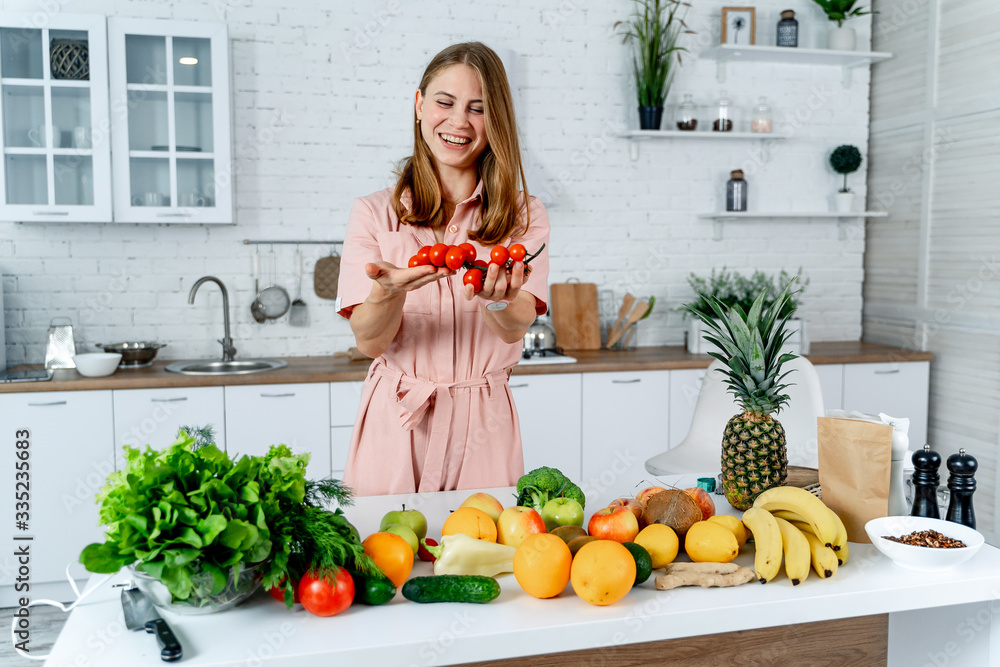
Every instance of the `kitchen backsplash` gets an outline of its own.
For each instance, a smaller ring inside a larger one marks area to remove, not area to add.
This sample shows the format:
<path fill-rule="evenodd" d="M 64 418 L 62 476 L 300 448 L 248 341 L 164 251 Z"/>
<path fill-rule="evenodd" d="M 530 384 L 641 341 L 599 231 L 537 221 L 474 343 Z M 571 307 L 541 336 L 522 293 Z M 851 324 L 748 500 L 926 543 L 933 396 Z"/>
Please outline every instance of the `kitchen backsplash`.
<path fill-rule="evenodd" d="M 231 40 L 234 131 L 236 226 L 0 223 L 0 271 L 3 275 L 8 363 L 41 362 L 50 319 L 68 315 L 74 322 L 78 344 L 152 339 L 168 343 L 159 358 L 217 356 L 223 327 L 218 288 L 207 284 L 189 306 L 187 292 L 200 275 L 216 275 L 229 287 L 233 335 L 240 355 L 325 355 L 354 344 L 348 323 L 312 291 L 312 265 L 331 248 L 303 245 L 308 328 L 289 327 L 286 317 L 259 325 L 249 314 L 253 291 L 251 238 L 341 240 L 353 199 L 389 185 L 394 163 L 407 154 L 411 142 L 412 94 L 427 59 L 449 43 L 477 39 L 512 52 L 510 60 L 530 188 L 547 202 L 552 223 L 551 282 L 577 278 L 622 293 L 657 296 L 657 307 L 639 330 L 638 345 L 682 344 L 685 324 L 674 308 L 690 297 L 686 276 L 721 266 L 748 272 L 804 268 L 810 280 L 802 310 L 813 340 L 854 340 L 861 335 L 864 229 L 860 221 L 840 225 L 834 220 L 743 221 L 725 224 L 722 240 L 713 240 L 713 225 L 696 214 L 724 209 L 724 184 L 731 169 L 742 168 L 750 185 L 750 210 L 827 211 L 839 178 L 826 165 L 826 155 L 838 144 L 852 143 L 867 153 L 869 80 L 867 70 L 854 71 L 851 87 L 843 87 L 840 67 L 795 67 L 760 63 L 730 64 L 726 83 L 717 83 L 715 61 L 698 61 L 696 53 L 718 43 L 721 3 L 695 3 L 687 23 L 694 31 L 667 103 L 672 107 L 688 92 L 706 111 L 724 88 L 737 109 L 737 129 L 749 129 L 750 109 L 763 94 L 774 109 L 774 129 L 791 133 L 790 140 L 765 142 L 672 140 L 642 142 L 638 160 L 630 160 L 628 142 L 615 135 L 638 126 L 627 51 L 611 27 L 630 13 L 632 3 L 534 2 L 461 3 L 340 0 L 335 9 L 312 7 L 289 0 L 236 0 L 152 2 L 137 0 L 51 3 L 65 11 L 159 19 L 227 21 Z M 793 8 L 800 23 L 800 47 L 824 47 L 827 21 L 811 0 L 758 0 L 756 43 L 772 45 L 780 10 Z M 276 246 L 278 278 L 294 297 L 294 246 Z M 35 0 L 3 0 L 3 10 L 40 11 Z M 854 21 L 862 49 L 869 43 L 869 17 Z M 850 184 L 864 202 L 866 162 Z M 667 108 L 663 126 L 671 124 L 673 108 Z"/>

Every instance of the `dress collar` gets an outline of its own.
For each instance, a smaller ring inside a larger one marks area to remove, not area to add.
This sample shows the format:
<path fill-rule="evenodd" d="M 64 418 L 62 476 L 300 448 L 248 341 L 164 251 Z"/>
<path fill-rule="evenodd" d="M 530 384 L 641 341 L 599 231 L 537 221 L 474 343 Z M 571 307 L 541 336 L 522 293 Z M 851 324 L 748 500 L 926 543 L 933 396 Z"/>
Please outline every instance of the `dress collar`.
<path fill-rule="evenodd" d="M 472 202 L 476 200 L 482 200 L 483 182 L 480 178 L 477 183 L 476 187 L 471 195 L 466 199 L 455 205 L 459 205 Z M 412 204 L 412 192 L 408 188 L 400 194 L 400 202 L 408 209 L 410 209 Z"/>

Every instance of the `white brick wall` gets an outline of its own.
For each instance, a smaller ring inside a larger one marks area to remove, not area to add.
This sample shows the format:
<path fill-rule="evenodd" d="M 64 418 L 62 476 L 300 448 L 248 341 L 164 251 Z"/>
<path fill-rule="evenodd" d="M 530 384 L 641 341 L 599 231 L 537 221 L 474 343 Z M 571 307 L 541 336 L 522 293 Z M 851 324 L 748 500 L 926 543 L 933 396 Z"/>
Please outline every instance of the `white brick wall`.
<path fill-rule="evenodd" d="M 707 110 L 724 87 L 739 110 L 738 124 L 748 128 L 750 107 L 764 94 L 775 109 L 775 124 L 795 133 L 787 143 L 680 141 L 644 142 L 637 162 L 629 161 L 627 142 L 613 137 L 618 130 L 637 126 L 627 53 L 611 26 L 632 10 L 627 0 L 607 2 L 507 0 L 477 3 L 327 0 L 314 8 L 292 0 L 87 0 L 51 0 L 66 11 L 137 17 L 228 22 L 232 46 L 237 225 L 226 227 L 0 223 L 0 264 L 6 301 L 7 355 L 10 363 L 42 361 L 47 323 L 54 316 L 70 316 L 80 344 L 146 339 L 168 342 L 161 358 L 217 356 L 222 328 L 218 290 L 209 284 L 189 306 L 186 293 L 198 276 L 216 274 L 229 287 L 235 342 L 242 356 L 328 354 L 354 344 L 349 325 L 311 291 L 312 265 L 328 248 L 306 245 L 305 299 L 310 311 L 310 328 L 290 328 L 285 319 L 260 325 L 251 320 L 251 253 L 242 238 L 342 239 L 352 200 L 389 184 L 392 165 L 409 151 L 412 92 L 429 57 L 450 43 L 476 38 L 516 53 L 512 74 L 532 190 L 552 199 L 552 282 L 575 277 L 639 296 L 655 294 L 660 304 L 639 332 L 639 345 L 681 344 L 684 326 L 679 314 L 670 310 L 690 298 L 686 275 L 723 265 L 745 271 L 805 268 L 810 280 L 803 311 L 814 340 L 848 340 L 860 337 L 863 229 L 850 230 L 841 241 L 835 221 L 746 222 L 726 225 L 723 241 L 712 240 L 712 222 L 696 219 L 696 213 L 721 209 L 728 171 L 742 167 L 748 174 L 751 210 L 825 210 L 839 179 L 826 165 L 826 155 L 836 144 L 853 143 L 867 151 L 869 76 L 855 70 L 852 88 L 841 87 L 841 69 L 751 64 L 730 66 L 726 85 L 716 83 L 716 65 L 689 55 L 677 76 L 668 103 L 674 106 L 687 91 Z M 811 0 L 757 0 L 757 42 L 772 45 L 779 11 L 795 8 L 803 47 L 824 46 L 826 21 Z M 688 22 L 697 33 L 688 40 L 693 55 L 718 41 L 721 2 L 697 2 Z M 291 246 L 278 247 L 280 282 L 294 293 Z M 39 11 L 38 0 L 0 0 L 3 10 Z M 854 21 L 862 45 L 869 44 L 868 18 Z M 850 184 L 864 201 L 864 174 L 854 174 Z"/>

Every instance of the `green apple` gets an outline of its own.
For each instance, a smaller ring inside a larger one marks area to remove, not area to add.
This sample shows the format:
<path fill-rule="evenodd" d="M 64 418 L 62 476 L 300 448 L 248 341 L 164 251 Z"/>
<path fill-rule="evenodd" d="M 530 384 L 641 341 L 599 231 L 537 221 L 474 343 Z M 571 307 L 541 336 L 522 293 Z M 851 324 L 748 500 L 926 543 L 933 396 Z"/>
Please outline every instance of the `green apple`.
<path fill-rule="evenodd" d="M 382 518 L 379 530 L 384 533 L 388 527 L 394 524 L 400 524 L 408 526 L 417 536 L 418 540 L 426 537 L 427 531 L 427 522 L 425 516 L 420 512 L 416 510 L 407 510 L 403 504 L 401 511 L 390 511 Z"/>
<path fill-rule="evenodd" d="M 382 532 L 394 533 L 405 539 L 412 549 L 415 556 L 419 549 L 420 544 L 416 534 L 409 526 L 397 523 L 387 527 Z"/>
<path fill-rule="evenodd" d="M 579 502 L 573 499 L 564 497 L 557 497 L 546 502 L 542 509 L 541 516 L 545 523 L 547 530 L 550 531 L 559 526 L 569 525 L 582 526 L 585 512 Z"/>

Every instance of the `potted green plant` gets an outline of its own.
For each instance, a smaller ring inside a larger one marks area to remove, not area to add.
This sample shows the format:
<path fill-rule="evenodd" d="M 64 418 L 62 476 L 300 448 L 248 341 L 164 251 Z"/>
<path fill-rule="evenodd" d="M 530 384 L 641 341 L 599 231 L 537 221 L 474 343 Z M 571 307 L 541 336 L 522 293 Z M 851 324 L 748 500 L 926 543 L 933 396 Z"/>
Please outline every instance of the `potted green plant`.
<path fill-rule="evenodd" d="M 623 43 L 631 43 L 632 49 L 633 75 L 637 93 L 641 129 L 659 129 L 666 99 L 677 67 L 681 65 L 681 52 L 688 50 L 678 44 L 681 34 L 693 34 L 682 20 L 691 4 L 677 0 L 634 0 L 635 8 L 631 17 L 626 21 L 616 22 L 614 27 L 623 35 Z"/>
<path fill-rule="evenodd" d="M 854 7 L 859 0 L 814 0 L 824 11 L 831 22 L 836 22 L 837 26 L 832 26 L 828 31 L 828 49 L 837 50 L 853 51 L 856 47 L 856 33 L 852 27 L 845 27 L 844 23 L 849 19 L 874 13 L 862 7 Z"/>
<path fill-rule="evenodd" d="M 829 163 L 835 172 L 844 176 L 844 185 L 834 196 L 835 208 L 836 212 L 850 213 L 853 208 L 854 194 L 847 186 L 847 175 L 858 170 L 862 162 L 862 157 L 858 148 L 852 145 L 841 145 L 834 149 L 829 157 Z"/>
<path fill-rule="evenodd" d="M 720 271 L 713 268 L 709 277 L 701 277 L 693 273 L 689 275 L 688 282 L 697 299 L 681 307 L 686 314 L 697 312 L 712 318 L 716 317 L 710 303 L 713 298 L 730 309 L 738 306 L 744 313 L 748 312 L 754 301 L 762 293 L 766 294 L 764 304 L 767 309 L 777 301 L 782 289 L 790 283 L 795 283 L 796 289 L 787 300 L 780 314 L 782 318 L 789 317 L 784 330 L 789 334 L 785 349 L 794 353 L 807 354 L 809 350 L 806 321 L 793 317 L 800 305 L 802 292 L 809 283 L 809 279 L 802 276 L 802 267 L 793 275 L 784 270 L 773 276 L 756 269 L 749 277 L 729 270 L 724 266 Z M 703 338 L 707 330 L 700 318 L 689 319 L 687 335 L 687 350 L 693 354 L 706 354 L 716 347 Z"/>

